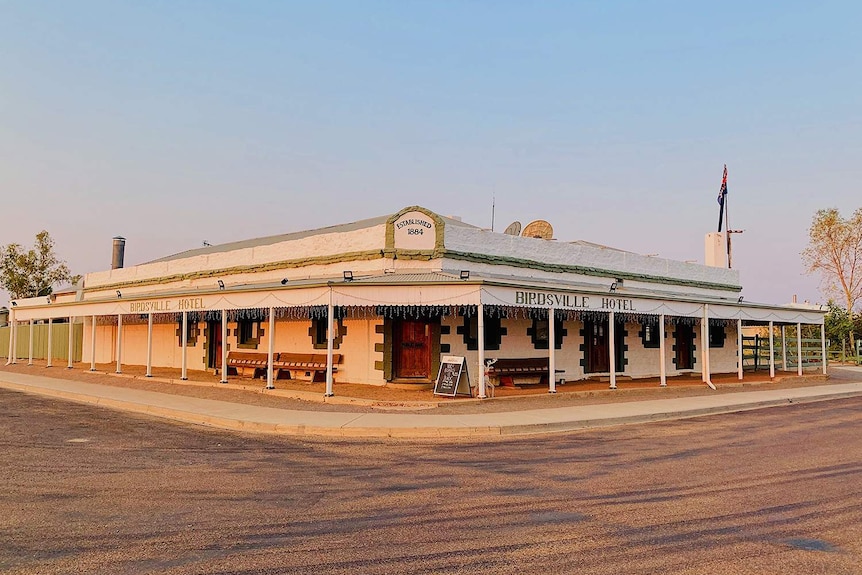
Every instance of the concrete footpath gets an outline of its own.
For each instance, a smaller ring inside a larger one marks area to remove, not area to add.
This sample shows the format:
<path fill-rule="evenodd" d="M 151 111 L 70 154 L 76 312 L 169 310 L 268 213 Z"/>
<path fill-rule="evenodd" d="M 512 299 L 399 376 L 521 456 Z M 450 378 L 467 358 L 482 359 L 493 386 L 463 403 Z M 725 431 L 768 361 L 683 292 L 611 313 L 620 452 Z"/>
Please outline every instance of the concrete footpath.
<path fill-rule="evenodd" d="M 858 374 L 858 381 L 795 388 L 718 394 L 690 397 L 621 402 L 541 409 L 514 410 L 505 412 L 451 415 L 416 413 L 355 413 L 273 408 L 54 378 L 5 372 L 0 373 L 0 388 L 68 400 L 207 426 L 250 432 L 303 436 L 434 438 L 461 438 L 543 433 L 726 413 L 799 403 L 862 396 L 862 368 L 841 368 Z"/>

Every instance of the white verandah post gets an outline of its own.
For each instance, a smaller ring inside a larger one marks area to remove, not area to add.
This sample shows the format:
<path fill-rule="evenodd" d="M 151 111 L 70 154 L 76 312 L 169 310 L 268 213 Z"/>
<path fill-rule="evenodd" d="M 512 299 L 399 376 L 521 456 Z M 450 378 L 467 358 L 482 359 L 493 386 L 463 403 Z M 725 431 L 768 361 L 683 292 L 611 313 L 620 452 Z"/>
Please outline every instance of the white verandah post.
<path fill-rule="evenodd" d="M 187 349 L 188 337 L 188 311 L 182 311 L 182 337 L 181 342 L 182 352 L 181 359 L 182 363 L 181 368 L 181 380 L 185 381 L 188 379 L 187 374 L 187 359 L 188 353 Z"/>
<path fill-rule="evenodd" d="M 74 338 L 74 316 L 69 316 L 68 343 L 68 360 L 67 369 L 73 369 Z"/>
<path fill-rule="evenodd" d="M 14 307 L 10 310 L 9 331 L 9 340 L 8 342 L 9 346 L 6 365 L 10 365 L 13 363 L 14 343 L 14 326 L 16 322 L 15 315 L 15 311 Z"/>
<path fill-rule="evenodd" d="M 787 371 L 787 356 L 786 333 L 786 326 L 782 324 L 781 329 L 782 351 L 782 371 Z"/>
<path fill-rule="evenodd" d="M 556 386 L 555 375 L 556 371 L 555 366 L 555 342 L 556 338 L 555 331 L 555 310 L 552 306 L 548 311 L 548 319 L 549 327 L 548 331 L 549 351 L 549 393 L 556 393 Z"/>
<path fill-rule="evenodd" d="M 709 311 L 708 304 L 704 304 L 703 317 L 703 329 L 704 337 L 702 342 L 704 350 L 704 367 L 703 365 L 705 379 L 704 380 L 707 386 L 714 390 L 716 389 L 714 384 L 711 381 L 710 349 L 709 332 Z"/>
<path fill-rule="evenodd" d="M 274 309 L 271 305 L 269 309 L 268 342 L 267 375 L 267 380 L 266 389 L 274 389 L 273 378 L 273 362 L 274 340 L 274 331 L 275 327 L 274 316 Z"/>
<path fill-rule="evenodd" d="M 823 375 L 827 375 L 827 352 L 826 348 L 825 325 L 825 317 L 821 324 L 821 341 L 822 363 L 822 371 Z"/>
<path fill-rule="evenodd" d="M 707 376 L 706 356 L 708 345 L 708 329 L 706 326 L 706 307 L 704 304 L 703 315 L 700 322 L 701 350 L 701 357 L 700 366 L 702 378 L 702 382 L 705 383 L 709 380 Z"/>
<path fill-rule="evenodd" d="M 609 326 L 608 330 L 609 346 L 609 355 L 610 361 L 609 365 L 610 373 L 610 389 L 616 389 L 616 365 L 615 358 L 616 354 L 615 349 L 615 313 L 611 310 L 609 313 Z"/>
<path fill-rule="evenodd" d="M 117 338 L 116 369 L 116 373 L 118 374 L 122 373 L 122 345 L 123 323 L 123 319 L 122 321 L 123 314 L 119 313 L 117 317 Z"/>
<path fill-rule="evenodd" d="M 775 374 L 775 369 L 774 336 L 774 322 L 770 319 L 769 326 L 769 356 L 770 378 L 774 380 Z"/>
<path fill-rule="evenodd" d="M 334 337 L 333 329 L 334 323 L 333 319 L 334 314 L 333 297 L 332 287 L 330 285 L 329 300 L 327 310 L 327 358 L 326 381 L 326 386 L 325 397 L 331 397 L 334 395 L 333 388 L 333 359 Z"/>
<path fill-rule="evenodd" d="M 802 348 L 801 341 L 802 343 L 801 334 L 801 323 L 797 323 L 797 335 L 796 339 L 797 351 L 797 372 L 798 376 L 803 376 L 802 355 Z"/>
<path fill-rule="evenodd" d="M 147 354 L 146 377 L 152 377 L 152 351 L 153 329 L 153 313 L 149 311 L 148 316 L 148 324 L 147 347 Z"/>
<path fill-rule="evenodd" d="M 666 360 L 665 353 L 666 355 L 665 336 L 665 315 L 661 314 L 659 317 L 659 335 L 660 373 L 660 387 L 667 387 L 666 366 Z"/>
<path fill-rule="evenodd" d="M 90 371 L 96 371 L 96 316 L 92 314 L 91 319 L 91 364 Z"/>
<path fill-rule="evenodd" d="M 11 356 L 12 358 L 11 364 L 17 364 L 18 348 L 18 333 L 19 323 L 17 320 L 12 323 L 12 330 L 10 333 L 11 342 L 12 340 L 14 342 Z"/>
<path fill-rule="evenodd" d="M 485 377 L 486 368 L 485 363 L 484 311 L 484 304 L 480 301 L 477 306 L 477 336 L 478 358 L 479 368 L 477 372 L 478 380 L 478 395 L 479 399 L 485 399 L 487 396 L 487 391 Z"/>
<path fill-rule="evenodd" d="M 742 320 L 738 318 L 737 323 L 737 336 L 738 358 L 738 378 L 741 382 L 743 379 L 743 343 Z"/>
<path fill-rule="evenodd" d="M 222 335 L 221 350 L 221 376 L 220 383 L 228 384 L 227 375 L 228 371 L 227 362 L 227 322 L 226 309 L 221 309 L 221 331 Z"/>
<path fill-rule="evenodd" d="M 53 339 L 52 335 L 53 329 L 53 318 L 49 318 L 48 323 L 47 352 L 47 360 L 46 367 L 52 367 L 52 353 Z"/>
<path fill-rule="evenodd" d="M 28 355 L 28 366 L 33 366 L 33 353 L 34 331 L 34 319 L 31 318 L 29 321 L 29 332 Z"/>

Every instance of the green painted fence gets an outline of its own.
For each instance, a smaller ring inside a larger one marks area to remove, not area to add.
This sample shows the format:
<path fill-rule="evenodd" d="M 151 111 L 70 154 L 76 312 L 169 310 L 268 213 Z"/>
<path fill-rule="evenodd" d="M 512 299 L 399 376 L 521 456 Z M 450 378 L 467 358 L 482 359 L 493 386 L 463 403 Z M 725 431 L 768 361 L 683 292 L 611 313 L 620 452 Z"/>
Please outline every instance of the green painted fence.
<path fill-rule="evenodd" d="M 69 327 L 67 323 L 55 323 L 50 326 L 53 331 L 52 338 L 52 359 L 68 361 L 69 341 Z M 46 359 L 48 347 L 48 324 L 33 324 L 33 359 Z M 22 358 L 26 361 L 29 355 L 30 324 L 20 324 L 18 328 L 18 339 L 16 347 L 19 362 Z M 83 324 L 77 322 L 73 327 L 73 361 L 80 362 L 82 358 Z M 8 358 L 9 348 L 10 326 L 0 328 L 0 357 Z"/>
<path fill-rule="evenodd" d="M 769 369 L 770 356 L 769 347 L 769 338 L 759 335 L 743 337 L 743 370 L 752 370 Z M 802 350 L 802 362 L 803 368 L 812 367 L 822 367 L 823 356 L 821 339 L 802 338 L 801 342 Z M 795 337 L 786 339 L 786 369 L 790 370 L 798 368 L 798 357 Z M 780 337 L 773 337 L 774 361 L 777 370 L 782 368 L 783 353 Z"/>

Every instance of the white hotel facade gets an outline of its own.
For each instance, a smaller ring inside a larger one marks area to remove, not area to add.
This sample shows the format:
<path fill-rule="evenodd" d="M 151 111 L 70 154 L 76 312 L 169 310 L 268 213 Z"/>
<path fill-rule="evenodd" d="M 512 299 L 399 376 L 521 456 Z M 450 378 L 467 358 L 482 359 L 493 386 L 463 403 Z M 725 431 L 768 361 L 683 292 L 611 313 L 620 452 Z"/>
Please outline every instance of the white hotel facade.
<path fill-rule="evenodd" d="M 568 382 L 600 377 L 613 387 L 624 378 L 665 377 L 695 372 L 706 382 L 716 373 L 737 373 L 742 379 L 742 328 L 747 326 L 818 325 L 822 331 L 824 313 L 817 306 L 760 304 L 742 301 L 738 271 L 646 256 L 580 241 L 566 242 L 494 233 L 413 205 L 392 215 L 337 226 L 196 249 L 139 265 L 87 274 L 76 290 L 39 298 L 15 300 L 10 308 L 10 357 L 19 324 L 68 318 L 84 319 L 83 358 L 91 363 L 148 366 L 199 370 L 220 370 L 230 352 L 327 354 L 327 394 L 332 394 L 334 381 L 378 385 L 393 383 L 426 385 L 436 377 L 441 355 L 465 356 L 473 380 L 487 359 L 548 358 L 547 386 L 552 393 L 561 379 Z M 484 382 L 480 382 L 479 397 L 486 396 Z M 339 355 L 341 362 L 334 367 L 331 357 Z"/>

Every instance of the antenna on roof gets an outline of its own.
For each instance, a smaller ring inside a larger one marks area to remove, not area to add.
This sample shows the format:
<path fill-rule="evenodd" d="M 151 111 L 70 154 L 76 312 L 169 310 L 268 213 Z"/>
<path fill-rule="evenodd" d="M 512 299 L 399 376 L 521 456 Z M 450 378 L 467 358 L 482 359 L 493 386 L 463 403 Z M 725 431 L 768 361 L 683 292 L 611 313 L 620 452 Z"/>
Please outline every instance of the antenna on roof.
<path fill-rule="evenodd" d="M 492 233 L 494 231 L 495 219 L 495 195 L 496 194 L 492 195 L 492 212 L 491 225 L 491 229 Z"/>
<path fill-rule="evenodd" d="M 514 221 L 505 229 L 503 233 L 507 235 L 515 236 L 519 236 L 521 232 L 522 226 L 519 221 Z"/>
<path fill-rule="evenodd" d="M 553 238 L 553 228 L 550 223 L 544 220 L 536 220 L 529 223 L 524 229 L 521 235 L 524 237 L 535 238 L 549 240 Z"/>

